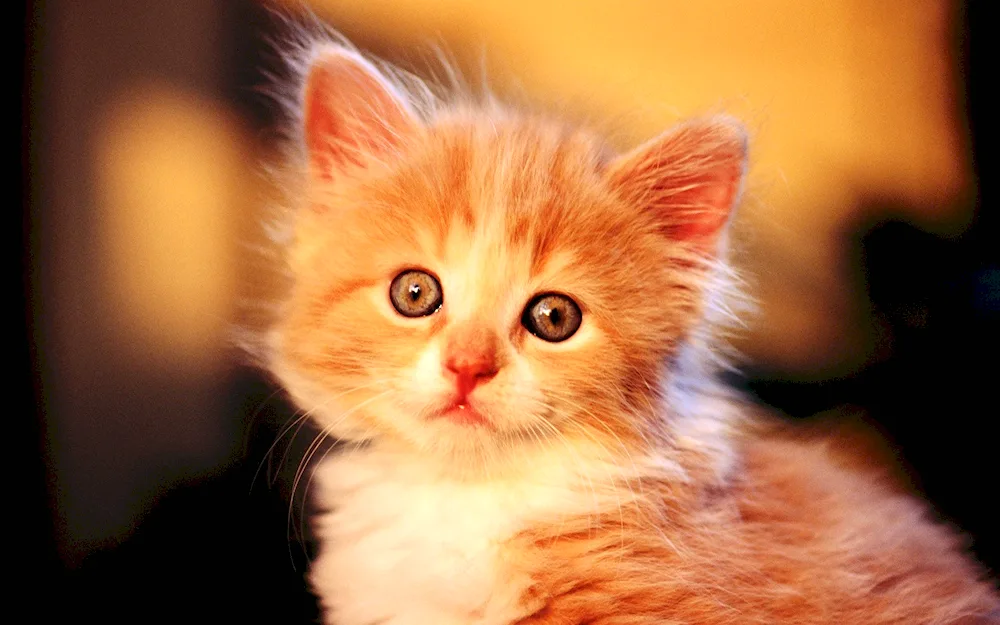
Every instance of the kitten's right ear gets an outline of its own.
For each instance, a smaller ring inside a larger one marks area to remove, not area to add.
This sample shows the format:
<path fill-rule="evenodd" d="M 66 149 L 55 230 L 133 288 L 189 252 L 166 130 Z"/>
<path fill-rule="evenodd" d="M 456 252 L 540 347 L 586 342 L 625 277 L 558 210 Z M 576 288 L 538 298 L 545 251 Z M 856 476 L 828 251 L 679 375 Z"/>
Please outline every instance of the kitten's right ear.
<path fill-rule="evenodd" d="M 362 167 L 373 160 L 378 160 L 397 150 L 405 139 L 419 128 L 419 122 L 405 99 L 379 72 L 375 66 L 353 51 L 338 46 L 330 46 L 319 51 L 310 64 L 304 90 L 303 132 L 312 174 L 328 180 L 350 167 Z"/>

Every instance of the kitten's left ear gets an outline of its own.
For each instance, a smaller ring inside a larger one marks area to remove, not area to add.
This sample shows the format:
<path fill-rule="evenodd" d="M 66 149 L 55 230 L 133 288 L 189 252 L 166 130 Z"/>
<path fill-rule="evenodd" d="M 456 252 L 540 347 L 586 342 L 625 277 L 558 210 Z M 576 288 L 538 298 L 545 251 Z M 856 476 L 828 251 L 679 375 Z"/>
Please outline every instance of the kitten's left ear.
<path fill-rule="evenodd" d="M 388 155 L 420 126 L 405 97 L 369 62 L 356 52 L 339 46 L 329 46 L 318 51 L 310 64 L 304 90 L 303 132 L 311 167 L 315 175 L 330 179 L 355 166 L 361 166 Z"/>
<path fill-rule="evenodd" d="M 659 136 L 611 162 L 606 172 L 609 182 L 626 200 L 654 214 L 662 232 L 670 239 L 690 243 L 703 253 L 710 255 L 716 253 L 720 235 L 724 232 L 739 196 L 746 167 L 747 137 L 741 125 L 730 118 L 718 117 L 686 123 Z"/>

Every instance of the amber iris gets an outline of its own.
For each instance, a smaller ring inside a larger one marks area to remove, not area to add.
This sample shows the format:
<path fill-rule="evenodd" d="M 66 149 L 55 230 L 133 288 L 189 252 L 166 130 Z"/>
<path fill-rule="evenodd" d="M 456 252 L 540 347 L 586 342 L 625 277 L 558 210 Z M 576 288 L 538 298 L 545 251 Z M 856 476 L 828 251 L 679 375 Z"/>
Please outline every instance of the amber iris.
<path fill-rule="evenodd" d="M 535 296 L 528 304 L 522 315 L 522 323 L 526 329 L 534 335 L 546 341 L 553 342 L 564 341 L 570 337 L 579 329 L 582 319 L 582 313 L 575 301 L 566 295 L 558 293 L 546 293 Z"/>
<path fill-rule="evenodd" d="M 390 299 L 397 312 L 406 317 L 418 317 L 431 315 L 439 309 L 443 302 L 443 295 L 441 286 L 437 279 L 429 273 L 421 270 L 407 270 L 396 276 L 391 283 L 389 291 Z"/>

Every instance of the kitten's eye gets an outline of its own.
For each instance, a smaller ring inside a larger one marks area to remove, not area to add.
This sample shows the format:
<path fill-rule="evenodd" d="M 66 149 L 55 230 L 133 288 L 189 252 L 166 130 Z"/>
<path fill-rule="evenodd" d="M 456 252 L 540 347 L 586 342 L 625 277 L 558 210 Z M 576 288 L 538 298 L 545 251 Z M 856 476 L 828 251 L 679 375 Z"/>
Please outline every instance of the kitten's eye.
<path fill-rule="evenodd" d="M 576 332 L 581 325 L 582 315 L 580 308 L 571 298 L 565 295 L 556 293 L 548 293 L 535 296 L 528 304 L 522 315 L 522 323 L 527 330 L 539 338 L 551 342 L 558 342 L 566 340 Z"/>
<path fill-rule="evenodd" d="M 441 286 L 437 279 L 429 273 L 418 270 L 407 270 L 395 277 L 390 286 L 390 299 L 397 312 L 406 317 L 418 317 L 430 315 L 437 311 L 442 305 L 443 297 Z"/>

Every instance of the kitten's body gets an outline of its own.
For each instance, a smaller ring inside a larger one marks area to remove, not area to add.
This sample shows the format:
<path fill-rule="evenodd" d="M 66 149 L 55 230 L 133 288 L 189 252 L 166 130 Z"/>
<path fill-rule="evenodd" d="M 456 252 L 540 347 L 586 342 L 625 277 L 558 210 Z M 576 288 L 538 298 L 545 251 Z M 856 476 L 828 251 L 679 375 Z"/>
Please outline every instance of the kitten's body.
<path fill-rule="evenodd" d="M 314 523 L 323 546 L 310 574 L 328 622 L 340 625 L 560 624 L 885 623 L 984 623 L 999 601 L 945 531 L 926 522 L 920 505 L 893 493 L 875 479 L 838 466 L 821 445 L 762 435 L 742 404 L 711 382 L 719 348 L 712 331 L 724 306 L 723 233 L 742 181 L 745 141 L 736 124 L 723 118 L 693 122 L 619 157 L 590 133 L 495 107 L 445 106 L 417 113 L 411 99 L 357 54 L 329 44 L 313 51 L 303 92 L 303 131 L 308 163 L 302 177 L 295 240 L 287 255 L 295 282 L 276 332 L 272 366 L 293 396 L 330 435 L 362 443 L 321 463 L 315 476 L 321 513 Z M 533 301 L 552 293 L 575 302 L 583 321 L 566 335 L 547 335 L 527 317 Z M 415 272 L 411 302 L 396 300 L 395 282 Z M 445 295 L 426 309 L 410 310 L 435 284 Z"/>
<path fill-rule="evenodd" d="M 971 617 L 985 613 L 991 601 L 989 586 L 975 583 L 976 571 L 957 551 L 958 543 L 945 529 L 928 524 L 922 506 L 891 490 L 875 476 L 853 474 L 837 463 L 823 444 L 790 439 L 746 437 L 733 452 L 741 462 L 714 476 L 705 471 L 704 455 L 678 452 L 679 463 L 648 457 L 609 460 L 602 451 L 574 441 L 574 451 L 552 448 L 525 455 L 525 469 L 500 478 L 457 480 L 422 459 L 391 451 L 359 450 L 325 463 L 316 475 L 328 512 L 315 521 L 325 548 L 313 565 L 312 579 L 327 613 L 340 625 L 495 624 L 517 623 L 686 624 L 775 623 L 864 625 L 876 623 L 988 623 Z"/>

